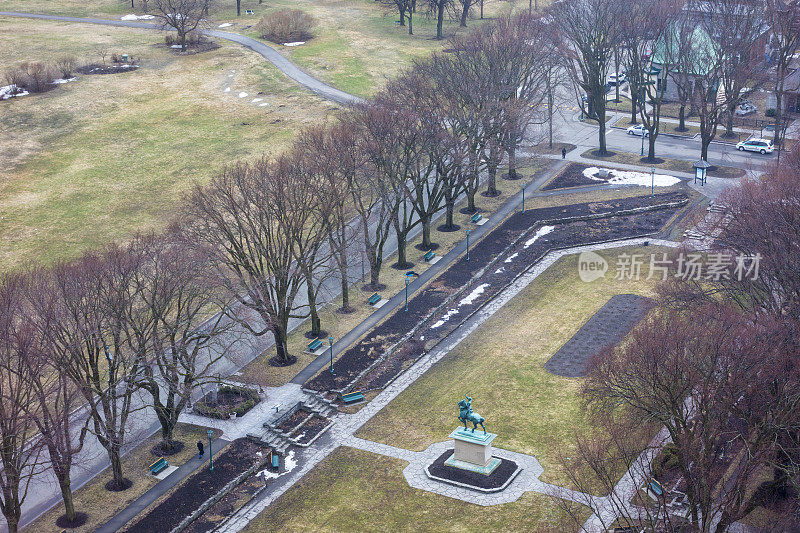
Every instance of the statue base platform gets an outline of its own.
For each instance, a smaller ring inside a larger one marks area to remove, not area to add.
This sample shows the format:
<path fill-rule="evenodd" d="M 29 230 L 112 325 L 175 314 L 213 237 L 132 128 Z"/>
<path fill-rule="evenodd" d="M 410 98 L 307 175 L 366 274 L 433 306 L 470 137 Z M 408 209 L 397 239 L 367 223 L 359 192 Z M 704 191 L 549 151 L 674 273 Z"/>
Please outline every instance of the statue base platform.
<path fill-rule="evenodd" d="M 465 430 L 462 426 L 453 431 L 450 435 L 454 442 L 454 454 L 446 461 L 445 465 L 487 475 L 491 474 L 500 464 L 500 459 L 492 456 L 492 442 L 498 435 L 475 429 L 474 433 L 471 429 Z"/>

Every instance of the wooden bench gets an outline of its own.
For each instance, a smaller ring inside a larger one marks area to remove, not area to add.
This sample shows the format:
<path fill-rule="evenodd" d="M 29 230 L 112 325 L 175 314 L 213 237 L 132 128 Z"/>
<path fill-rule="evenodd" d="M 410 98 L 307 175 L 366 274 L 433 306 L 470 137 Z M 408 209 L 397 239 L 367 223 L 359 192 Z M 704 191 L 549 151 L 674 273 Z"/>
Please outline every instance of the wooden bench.
<path fill-rule="evenodd" d="M 476 213 L 471 217 L 470 221 L 477 224 L 483 217 L 480 213 Z"/>
<path fill-rule="evenodd" d="M 276 469 L 279 469 L 280 465 L 280 459 L 279 455 L 273 452 L 271 455 L 271 466 Z"/>
<path fill-rule="evenodd" d="M 430 250 L 424 254 L 423 259 L 424 261 L 428 262 L 432 260 L 435 256 L 436 255 L 434 251 L 432 250 Z"/>
<path fill-rule="evenodd" d="M 153 463 L 148 467 L 151 473 L 155 475 L 159 473 L 168 467 L 169 467 L 169 463 L 162 457 Z"/>
<path fill-rule="evenodd" d="M 323 345 L 323 342 L 319 339 L 315 339 L 307 345 L 308 349 L 309 352 L 313 353 Z"/>
<path fill-rule="evenodd" d="M 248 15 L 253 15 L 254 13 L 254 11 L 249 9 L 244 12 Z"/>
<path fill-rule="evenodd" d="M 369 297 L 367 301 L 369 305 L 374 305 L 379 301 L 381 300 L 381 295 L 377 293 L 375 293 Z"/>
<path fill-rule="evenodd" d="M 344 404 L 349 404 L 357 402 L 364 400 L 364 395 L 360 392 L 352 392 L 351 393 L 341 394 L 341 398 Z"/>

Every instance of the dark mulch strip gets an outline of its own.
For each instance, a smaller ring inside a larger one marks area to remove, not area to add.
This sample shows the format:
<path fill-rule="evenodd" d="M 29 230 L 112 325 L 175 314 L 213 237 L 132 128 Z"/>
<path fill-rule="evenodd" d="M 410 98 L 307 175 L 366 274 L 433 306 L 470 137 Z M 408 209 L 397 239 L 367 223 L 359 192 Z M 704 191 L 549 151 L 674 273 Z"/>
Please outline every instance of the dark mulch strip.
<path fill-rule="evenodd" d="M 241 389 L 235 388 L 231 390 L 220 390 L 216 392 L 216 397 L 214 400 L 214 393 L 210 392 L 203 396 L 195 405 L 195 411 L 202 415 L 217 418 L 226 419 L 231 412 L 236 412 L 238 417 L 247 413 L 253 407 L 260 402 L 260 398 L 255 391 L 248 389 Z M 252 405 L 244 410 L 243 406 L 252 400 Z"/>
<path fill-rule="evenodd" d="M 652 197 L 646 196 L 528 210 L 524 213 L 516 212 L 470 249 L 470 261 L 459 260 L 446 269 L 424 289 L 410 300 L 407 313 L 401 307 L 356 344 L 344 352 L 337 363 L 335 376 L 325 372 L 308 381 L 304 386 L 317 391 L 328 391 L 342 388 L 354 379 L 431 312 L 471 279 L 474 274 L 531 227 L 540 221 L 597 214 L 612 214 L 618 211 L 684 200 L 688 197 L 683 192 L 669 192 Z M 506 283 L 516 275 L 514 269 L 525 269 L 550 248 L 565 247 L 597 241 L 625 238 L 659 231 L 674 213 L 675 209 L 665 209 L 637 215 L 577 222 L 562 225 L 556 230 L 521 252 L 519 259 L 509 264 L 500 262 L 491 272 L 504 277 L 498 279 L 498 286 Z M 377 388 L 405 368 L 422 353 L 429 336 L 408 342 L 390 358 L 361 380 L 358 388 L 365 390 Z M 491 296 L 495 283 L 483 295 Z M 499 274 L 495 271 L 505 267 Z M 473 305 L 482 305 L 483 300 Z"/>
<path fill-rule="evenodd" d="M 237 502 L 241 505 L 243 501 L 247 501 L 251 499 L 261 487 L 265 485 L 263 481 L 256 476 L 252 476 L 233 489 L 218 502 L 185 529 L 184 533 L 207 533 L 214 530 L 222 521 L 234 514 Z M 266 484 L 269 485 L 273 480 L 269 479 Z"/>
<path fill-rule="evenodd" d="M 492 489 L 502 487 L 517 469 L 517 464 L 513 461 L 501 458 L 501 463 L 491 474 L 487 475 L 457 468 L 443 464 L 453 454 L 453 450 L 451 449 L 446 451 L 435 460 L 428 468 L 428 472 L 432 475 L 441 478 L 485 489 Z"/>
<path fill-rule="evenodd" d="M 83 512 L 75 512 L 75 519 L 71 521 L 67 519 L 66 515 L 62 515 L 56 519 L 56 525 L 62 528 L 68 529 L 72 529 L 77 528 L 83 525 L 87 522 L 88 518 L 88 514 Z"/>
<path fill-rule="evenodd" d="M 628 333 L 649 311 L 654 302 L 649 298 L 631 294 L 615 295 L 598 310 L 545 364 L 545 368 L 549 373 L 565 377 L 584 377 L 588 370 L 589 361 L 603 350 L 620 342 Z"/>
<path fill-rule="evenodd" d="M 89 75 L 99 75 L 132 72 L 140 69 L 139 65 L 125 64 L 114 64 L 110 65 L 90 64 L 76 68 L 75 71 L 82 74 Z"/>
<path fill-rule="evenodd" d="M 298 408 L 297 410 L 284 420 L 279 423 L 276 427 L 283 432 L 290 433 L 301 425 L 304 420 L 309 417 L 312 413 L 306 409 Z"/>
<path fill-rule="evenodd" d="M 301 436 L 297 439 L 301 444 L 305 444 L 309 442 L 324 429 L 330 424 L 330 420 L 321 416 L 315 415 L 302 426 L 300 430 Z"/>
<path fill-rule="evenodd" d="M 602 182 L 588 178 L 583 175 L 583 171 L 591 166 L 578 163 L 568 163 L 557 175 L 541 188 L 541 190 L 553 190 L 581 186 L 602 184 Z"/>
<path fill-rule="evenodd" d="M 214 458 L 214 471 L 212 472 L 205 466 L 188 478 L 165 500 L 124 531 L 131 533 L 161 533 L 171 530 L 209 498 L 213 496 L 237 476 L 255 464 L 260 459 L 255 453 L 259 451 L 265 454 L 266 448 L 245 438 L 241 438 L 232 442 L 227 449 Z"/>

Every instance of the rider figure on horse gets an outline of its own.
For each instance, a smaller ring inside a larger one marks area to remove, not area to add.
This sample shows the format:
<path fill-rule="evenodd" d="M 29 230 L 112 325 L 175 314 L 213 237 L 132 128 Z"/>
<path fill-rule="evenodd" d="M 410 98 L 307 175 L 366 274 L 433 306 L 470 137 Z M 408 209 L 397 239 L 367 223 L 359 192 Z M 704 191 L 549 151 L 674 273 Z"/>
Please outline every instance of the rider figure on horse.
<path fill-rule="evenodd" d="M 458 405 L 460 413 L 458 418 L 464 425 L 464 430 L 467 430 L 467 423 L 468 421 L 473 423 L 472 433 L 473 433 L 479 424 L 486 434 L 486 430 L 484 424 L 485 419 L 480 415 L 474 412 L 471 405 L 472 398 L 469 396 L 465 396 L 465 399 L 459 401 Z"/>

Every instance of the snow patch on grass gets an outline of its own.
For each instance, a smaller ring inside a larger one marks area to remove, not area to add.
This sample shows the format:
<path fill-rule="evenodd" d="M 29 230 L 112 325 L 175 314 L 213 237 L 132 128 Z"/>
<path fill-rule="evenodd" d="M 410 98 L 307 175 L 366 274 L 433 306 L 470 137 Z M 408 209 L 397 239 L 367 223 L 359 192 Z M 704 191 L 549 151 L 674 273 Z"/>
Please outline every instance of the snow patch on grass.
<path fill-rule="evenodd" d="M 583 172 L 584 176 L 595 181 L 606 182 L 610 184 L 623 185 L 631 185 L 648 186 L 652 185 L 660 187 L 668 187 L 679 183 L 680 179 L 673 176 L 661 174 L 653 174 L 635 171 L 627 171 L 615 169 L 602 169 L 608 171 L 610 177 L 606 180 L 595 176 L 601 169 L 597 167 L 588 167 Z"/>
<path fill-rule="evenodd" d="M 141 15 L 130 14 L 122 16 L 120 20 L 125 21 L 148 20 L 150 20 L 156 18 L 152 15 Z"/>
<path fill-rule="evenodd" d="M 283 43 L 283 45 L 289 47 L 293 47 L 302 45 L 306 43 L 305 41 L 297 41 L 299 42 L 295 42 Z"/>
<path fill-rule="evenodd" d="M 526 249 L 543 236 L 548 234 L 556 228 L 553 226 L 542 226 L 536 233 L 532 238 L 525 242 L 524 247 Z"/>

